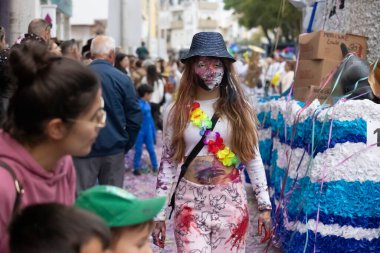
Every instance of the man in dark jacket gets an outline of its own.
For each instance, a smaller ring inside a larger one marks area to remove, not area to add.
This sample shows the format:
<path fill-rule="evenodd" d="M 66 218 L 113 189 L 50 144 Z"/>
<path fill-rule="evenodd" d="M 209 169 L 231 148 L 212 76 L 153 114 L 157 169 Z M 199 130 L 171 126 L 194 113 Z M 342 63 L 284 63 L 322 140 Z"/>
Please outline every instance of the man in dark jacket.
<path fill-rule="evenodd" d="M 115 68 L 113 66 L 115 58 L 115 41 L 111 38 L 107 36 L 98 36 L 93 39 L 91 46 L 91 53 L 94 59 L 89 66 L 98 76 L 101 82 L 102 90 L 102 95 L 104 99 L 107 116 L 105 128 L 101 129 L 96 141 L 92 147 L 92 151 L 88 156 L 80 158 L 75 158 L 74 161 L 77 171 L 78 185 L 77 193 L 95 185 L 97 180 L 101 184 L 112 185 L 122 187 L 125 172 L 124 161 L 124 156 L 128 151 L 133 146 L 139 131 L 142 120 L 142 115 L 134 87 L 130 78 Z"/>
<path fill-rule="evenodd" d="M 143 60 L 142 61 L 148 58 L 149 56 L 149 52 L 145 45 L 145 42 L 141 42 L 141 46 L 136 49 L 136 53 L 138 56 L 139 60 Z"/>

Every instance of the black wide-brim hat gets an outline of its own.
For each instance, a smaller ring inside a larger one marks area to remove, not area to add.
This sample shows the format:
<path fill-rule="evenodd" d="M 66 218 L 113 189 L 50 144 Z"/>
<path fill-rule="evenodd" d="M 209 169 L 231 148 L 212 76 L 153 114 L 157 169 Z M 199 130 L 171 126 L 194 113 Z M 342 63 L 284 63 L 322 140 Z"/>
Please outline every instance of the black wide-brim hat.
<path fill-rule="evenodd" d="M 189 52 L 185 56 L 180 59 L 182 63 L 186 63 L 187 60 L 193 57 L 198 56 L 205 56 L 210 57 L 225 58 L 235 63 L 235 59 L 231 56 L 227 50 L 223 37 L 220 33 L 214 32 L 199 32 L 193 36 L 191 46 Z"/>

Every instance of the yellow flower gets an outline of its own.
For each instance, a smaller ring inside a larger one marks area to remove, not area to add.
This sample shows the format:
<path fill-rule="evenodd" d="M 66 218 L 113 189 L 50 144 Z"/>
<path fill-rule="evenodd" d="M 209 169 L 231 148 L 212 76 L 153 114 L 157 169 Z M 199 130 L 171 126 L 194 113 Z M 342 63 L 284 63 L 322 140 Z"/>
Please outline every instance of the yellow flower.
<path fill-rule="evenodd" d="M 218 151 L 216 154 L 218 158 L 218 159 L 223 160 L 230 152 L 230 151 L 229 147 L 225 147 L 224 149 Z"/>
<path fill-rule="evenodd" d="M 200 108 L 197 108 L 191 112 L 190 119 L 192 123 L 198 127 L 203 127 L 204 121 L 207 127 L 209 125 L 208 121 L 210 121 L 211 122 L 208 117 L 207 114 L 203 112 Z"/>
<path fill-rule="evenodd" d="M 191 120 L 195 119 L 200 118 L 200 117 L 203 112 L 200 108 L 196 108 L 198 109 L 193 110 L 191 114 Z"/>
<path fill-rule="evenodd" d="M 201 116 L 201 120 L 204 121 L 208 120 L 208 116 L 206 114 L 202 114 Z"/>
<path fill-rule="evenodd" d="M 237 164 L 237 158 L 235 154 L 228 148 L 230 147 L 226 147 L 222 150 L 220 150 L 216 153 L 218 160 L 222 162 L 224 166 L 230 166 L 234 164 Z"/>

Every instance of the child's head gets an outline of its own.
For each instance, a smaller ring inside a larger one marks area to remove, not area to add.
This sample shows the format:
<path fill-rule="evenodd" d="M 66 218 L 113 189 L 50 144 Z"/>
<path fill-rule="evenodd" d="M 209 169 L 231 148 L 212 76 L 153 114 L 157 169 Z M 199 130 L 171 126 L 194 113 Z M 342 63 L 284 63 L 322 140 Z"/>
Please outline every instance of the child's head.
<path fill-rule="evenodd" d="M 285 67 L 285 71 L 287 72 L 292 71 L 296 70 L 295 69 L 296 62 L 291 60 L 287 60 L 289 61 L 286 61 Z"/>
<path fill-rule="evenodd" d="M 52 252 L 57 253 L 103 253 L 110 244 L 111 236 L 110 232 L 104 221 L 92 213 L 76 208 L 54 203 L 47 203 L 28 206 L 14 217 L 9 227 L 10 238 L 9 243 L 11 253 L 48 253 Z"/>
<path fill-rule="evenodd" d="M 145 253 L 151 253 L 152 251 L 149 244 L 149 237 L 153 231 L 154 222 L 151 218 L 150 220 L 136 225 L 120 227 L 111 227 L 112 236 L 112 240 L 110 248 L 112 253 L 138 253 L 136 252 Z"/>
<path fill-rule="evenodd" d="M 111 251 L 114 253 L 121 253 L 137 252 L 146 253 L 151 252 L 148 239 L 153 229 L 153 219 L 163 207 L 165 202 L 165 198 L 161 197 L 146 199 L 138 199 L 134 196 L 126 191 L 120 188 L 112 186 L 96 186 L 81 193 L 76 202 L 76 206 L 92 212 L 103 218 L 111 229 L 112 234 Z"/>
<path fill-rule="evenodd" d="M 153 93 L 153 89 L 150 85 L 146 84 L 141 84 L 143 85 L 140 85 L 137 89 L 138 94 L 140 98 L 144 99 L 145 101 L 149 101 L 151 98 L 151 94 Z"/>

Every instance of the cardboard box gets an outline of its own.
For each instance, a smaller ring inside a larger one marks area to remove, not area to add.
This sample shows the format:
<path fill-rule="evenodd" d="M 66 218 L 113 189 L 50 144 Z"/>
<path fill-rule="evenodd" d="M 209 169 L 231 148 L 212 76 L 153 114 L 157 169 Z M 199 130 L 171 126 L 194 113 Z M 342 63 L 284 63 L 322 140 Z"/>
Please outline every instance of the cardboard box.
<path fill-rule="evenodd" d="M 332 95 L 330 96 L 331 92 L 331 88 L 329 87 L 321 90 L 319 86 L 309 86 L 307 87 L 295 87 L 293 93 L 293 98 L 296 100 L 303 102 L 309 101 L 311 102 L 315 99 L 319 100 L 321 104 L 327 99 L 326 103 L 331 105 L 333 101 L 333 99 Z"/>
<path fill-rule="evenodd" d="M 300 60 L 298 66 L 297 72 L 295 74 L 294 85 L 295 87 L 304 86 L 302 87 L 313 85 L 318 86 L 328 78 L 329 74 L 336 70 L 340 63 L 340 61 L 324 60 Z"/>
<path fill-rule="evenodd" d="M 351 52 L 355 52 L 360 58 L 366 59 L 367 53 L 367 42 L 368 38 L 363 36 L 356 35 L 350 34 L 343 34 L 320 31 L 306 34 L 301 34 L 299 37 L 299 60 L 329 59 L 336 61 L 341 61 L 343 57 L 340 46 L 341 43 L 347 44 L 346 45 Z"/>

